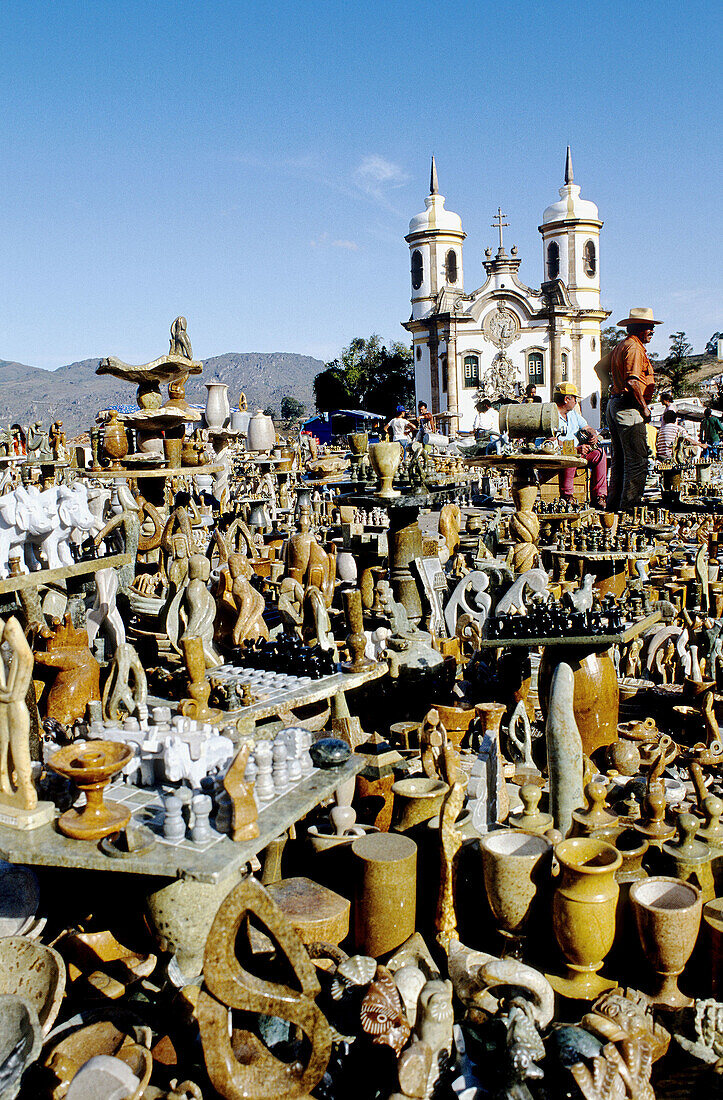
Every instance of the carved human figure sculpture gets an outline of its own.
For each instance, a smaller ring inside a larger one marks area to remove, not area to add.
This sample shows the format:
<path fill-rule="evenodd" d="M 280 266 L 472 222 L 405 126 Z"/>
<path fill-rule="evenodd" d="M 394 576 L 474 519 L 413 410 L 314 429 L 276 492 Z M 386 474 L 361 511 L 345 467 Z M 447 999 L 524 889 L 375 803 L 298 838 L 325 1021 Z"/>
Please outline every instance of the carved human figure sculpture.
<path fill-rule="evenodd" d="M 180 617 L 185 627 L 182 637 L 182 642 L 187 638 L 198 638 L 202 640 L 204 657 L 207 668 L 217 667 L 222 662 L 213 645 L 213 634 L 216 611 L 216 604 L 208 588 L 208 583 L 210 576 L 210 563 L 204 555 L 192 554 L 188 561 L 188 574 L 189 580 L 185 590 Z"/>
<path fill-rule="evenodd" d="M 33 670 L 33 655 L 18 620 L 12 616 L 5 622 L 1 639 L 10 645 L 13 654 L 7 675 L 0 659 L 0 802 L 9 803 L 27 810 L 35 809 L 38 800 L 31 776 L 31 762 L 29 746 L 30 720 L 28 709 L 25 701 Z"/>

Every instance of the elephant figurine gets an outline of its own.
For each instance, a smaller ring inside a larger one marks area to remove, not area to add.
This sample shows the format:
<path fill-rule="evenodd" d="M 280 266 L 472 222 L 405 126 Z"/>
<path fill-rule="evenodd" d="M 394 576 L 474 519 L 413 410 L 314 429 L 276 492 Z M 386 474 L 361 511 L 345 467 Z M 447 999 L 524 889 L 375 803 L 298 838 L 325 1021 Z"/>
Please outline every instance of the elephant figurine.
<path fill-rule="evenodd" d="M 8 563 L 11 550 L 17 547 L 23 547 L 27 569 L 37 568 L 37 564 L 32 560 L 31 551 L 32 545 L 37 545 L 50 536 L 55 522 L 55 509 L 49 508 L 41 493 L 34 487 L 20 486 L 0 497 L 0 577 L 7 578 L 9 571 Z"/>
<path fill-rule="evenodd" d="M 88 533 L 96 531 L 96 520 L 89 507 L 87 487 L 79 482 L 70 487 L 65 485 L 55 486 L 43 491 L 39 496 L 44 500 L 47 511 L 53 518 L 52 528 L 41 541 L 40 548 L 45 557 L 49 569 L 73 564 L 74 559 L 70 547 L 71 537 L 78 532 Z"/>

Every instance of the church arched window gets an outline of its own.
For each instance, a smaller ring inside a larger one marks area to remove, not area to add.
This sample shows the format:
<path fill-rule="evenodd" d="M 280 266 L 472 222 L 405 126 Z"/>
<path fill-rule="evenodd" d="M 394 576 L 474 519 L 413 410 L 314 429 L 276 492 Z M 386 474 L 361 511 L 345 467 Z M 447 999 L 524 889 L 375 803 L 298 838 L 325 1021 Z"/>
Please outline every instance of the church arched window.
<path fill-rule="evenodd" d="M 562 353 L 561 358 L 561 381 L 568 381 L 568 357 L 567 353 Z"/>
<path fill-rule="evenodd" d="M 464 358 L 464 388 L 476 388 L 479 384 L 479 358 L 475 355 L 469 355 Z"/>
<path fill-rule="evenodd" d="M 554 241 L 548 245 L 547 254 L 547 258 L 548 280 L 553 280 L 557 278 L 559 274 L 560 266 L 559 245 Z"/>
<path fill-rule="evenodd" d="M 528 354 L 527 361 L 528 382 L 535 385 L 540 385 L 544 384 L 544 362 L 542 352 L 535 351 Z"/>
<path fill-rule="evenodd" d="M 421 287 L 423 280 L 423 258 L 420 250 L 416 250 L 412 253 L 411 262 L 411 279 L 413 289 L 417 290 Z"/>
<path fill-rule="evenodd" d="M 594 242 L 588 239 L 583 248 L 583 269 L 586 276 L 593 278 L 596 273 L 596 251 Z"/>
<path fill-rule="evenodd" d="M 456 251 L 454 249 L 450 249 L 446 255 L 446 281 L 450 284 L 454 284 L 457 282 L 458 272 Z"/>

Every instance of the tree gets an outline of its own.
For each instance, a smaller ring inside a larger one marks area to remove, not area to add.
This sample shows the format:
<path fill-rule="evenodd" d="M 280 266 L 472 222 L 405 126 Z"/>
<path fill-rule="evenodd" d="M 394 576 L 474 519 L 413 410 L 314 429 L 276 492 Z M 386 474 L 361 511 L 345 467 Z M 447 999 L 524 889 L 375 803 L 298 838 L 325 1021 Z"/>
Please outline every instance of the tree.
<path fill-rule="evenodd" d="M 319 412 L 337 408 L 359 408 L 372 412 L 387 413 L 399 404 L 410 405 L 414 399 L 414 373 L 411 349 L 402 343 L 392 342 L 387 349 L 378 334 L 374 334 L 367 339 L 355 338 L 342 352 L 339 358 L 324 365 L 325 369 L 314 378 L 315 403 Z"/>
<path fill-rule="evenodd" d="M 690 359 L 693 350 L 692 345 L 687 341 L 686 332 L 680 331 L 670 335 L 670 350 L 667 358 L 659 365 L 658 374 L 667 380 L 674 397 L 680 397 L 688 388 L 688 378 L 698 368 Z"/>
<path fill-rule="evenodd" d="M 617 326 L 610 326 L 601 330 L 601 352 L 604 355 L 614 347 L 618 343 L 627 336 L 626 330 Z"/>
<path fill-rule="evenodd" d="M 263 409 L 265 415 L 275 418 L 276 414 L 275 406 L 269 405 Z"/>
<path fill-rule="evenodd" d="M 297 399 L 292 396 L 284 396 L 281 401 L 280 406 L 281 415 L 282 419 L 292 420 L 301 418 L 305 411 L 305 405 Z"/>

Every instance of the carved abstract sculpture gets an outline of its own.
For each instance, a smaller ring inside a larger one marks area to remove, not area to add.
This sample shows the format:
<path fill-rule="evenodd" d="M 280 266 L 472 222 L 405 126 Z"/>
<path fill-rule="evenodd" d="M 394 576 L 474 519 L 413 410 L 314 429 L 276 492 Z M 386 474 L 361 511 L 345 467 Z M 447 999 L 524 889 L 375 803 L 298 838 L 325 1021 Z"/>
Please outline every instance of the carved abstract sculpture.
<path fill-rule="evenodd" d="M 205 1061 L 213 1087 L 228 1100 L 252 1097 L 257 1100 L 306 1097 L 322 1078 L 331 1053 L 331 1031 L 325 1018 L 314 1002 L 320 988 L 314 967 L 296 931 L 260 884 L 249 877 L 225 899 L 218 910 L 206 943 L 204 962 L 204 985 L 199 995 L 197 1012 Z M 250 917 L 261 922 L 278 946 L 278 954 L 286 959 L 298 981 L 299 991 L 251 974 L 240 965 L 235 950 L 236 939 L 243 924 Z M 296 1061 L 282 1062 L 249 1030 L 231 1029 L 230 1013 L 231 1009 L 275 1017 L 288 1022 L 303 1031 L 309 1043 L 308 1059 L 305 1065 Z"/>
<path fill-rule="evenodd" d="M 182 640 L 181 649 L 189 678 L 188 689 L 188 697 L 180 702 L 179 710 L 185 716 L 190 717 L 202 722 L 212 722 L 221 718 L 222 712 L 208 706 L 211 689 L 211 685 L 206 677 L 206 663 L 203 638 L 187 636 Z"/>
<path fill-rule="evenodd" d="M 250 584 L 250 578 L 254 575 L 252 567 L 247 558 L 241 554 L 231 553 L 228 558 L 228 569 L 221 569 L 218 602 L 218 613 L 216 625 L 216 634 L 220 641 L 225 640 L 235 646 L 240 646 L 245 639 L 269 638 L 269 633 L 263 615 L 265 604 L 264 597 Z"/>
<path fill-rule="evenodd" d="M 120 722 L 127 716 L 135 716 L 139 718 L 147 718 L 147 684 L 145 670 L 135 649 L 131 644 L 124 642 L 116 647 L 108 677 L 104 686 L 102 703 L 104 719 L 111 722 Z"/>
<path fill-rule="evenodd" d="M 237 842 L 252 839 L 260 835 L 257 822 L 258 812 L 253 793 L 254 783 L 246 781 L 245 775 L 250 753 L 250 744 L 245 744 L 238 751 L 223 780 L 223 786 L 231 801 L 232 807 L 232 839 Z"/>

